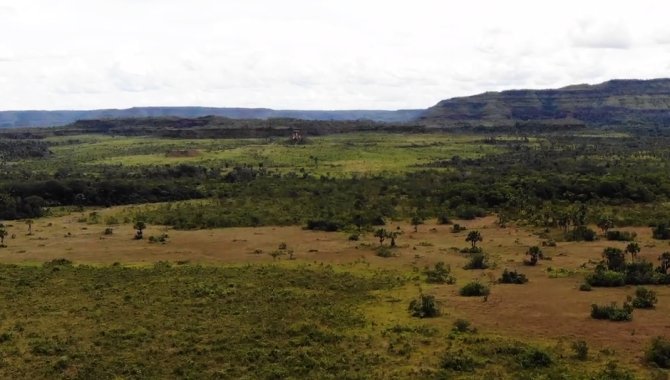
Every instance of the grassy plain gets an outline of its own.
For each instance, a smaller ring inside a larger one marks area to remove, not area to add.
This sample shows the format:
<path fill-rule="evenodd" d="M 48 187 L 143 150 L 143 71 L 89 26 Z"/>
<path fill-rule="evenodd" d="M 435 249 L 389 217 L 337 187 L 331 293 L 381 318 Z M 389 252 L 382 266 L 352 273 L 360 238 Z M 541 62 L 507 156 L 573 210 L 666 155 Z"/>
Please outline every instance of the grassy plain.
<path fill-rule="evenodd" d="M 315 174 L 327 174 L 337 176 L 413 170 L 416 165 L 424 164 L 440 159 L 446 159 L 456 156 L 471 158 L 495 152 L 497 147 L 480 143 L 481 137 L 438 134 L 391 134 L 358 133 L 310 137 L 309 144 L 297 146 L 287 144 L 284 139 L 177 139 L 146 137 L 118 137 L 87 135 L 63 137 L 49 137 L 48 141 L 58 145 L 53 147 L 53 160 L 36 160 L 25 164 L 29 166 L 38 167 L 45 165 L 53 169 L 60 166 L 85 163 L 90 166 L 109 165 L 141 166 L 177 164 L 181 163 L 198 164 L 210 167 L 253 165 L 284 172 L 304 168 Z M 168 157 L 166 152 L 193 149 L 200 151 L 198 155 L 191 157 Z"/>
<path fill-rule="evenodd" d="M 5 374 L 48 374 L 74 378 L 111 374 L 131 378 L 156 377 L 250 377 L 419 378 L 440 376 L 440 362 L 445 352 L 464 348 L 484 363 L 476 372 L 448 372 L 457 377 L 537 378 L 540 374 L 564 372 L 578 379 L 580 373 L 596 373 L 612 359 L 638 371 L 639 377 L 651 376 L 643 363 L 643 352 L 654 335 L 670 336 L 670 288 L 656 287 L 660 302 L 655 310 L 637 310 L 631 323 L 617 323 L 591 320 L 589 313 L 591 303 L 621 302 L 635 291 L 633 287 L 579 291 L 585 273 L 591 270 L 605 246 L 623 246 L 623 243 L 600 241 L 585 243 L 565 242 L 543 249 L 550 258 L 534 268 L 522 265 L 526 248 L 541 241 L 534 231 L 516 227 L 499 228 L 492 216 L 472 221 L 455 221 L 483 233 L 483 249 L 490 254 L 493 266 L 486 270 L 462 270 L 467 258 L 457 250 L 468 245 L 464 240 L 466 232 L 451 233 L 449 227 L 429 221 L 416 232 L 405 221 L 391 224 L 402 229 L 397 257 L 383 258 L 375 255 L 376 239 L 369 234 L 359 241 L 349 241 L 344 233 L 306 231 L 299 227 L 266 227 L 179 231 L 160 226 L 148 226 L 144 236 L 170 235 L 167 244 L 133 240 L 132 225 L 113 225 L 113 235 L 104 235 L 105 224 L 83 223 L 86 213 L 39 219 L 33 226 L 33 235 L 26 235 L 26 226 L 17 222 L 8 229 L 16 236 L 7 240 L 7 247 L 0 249 L 0 262 L 22 264 L 17 268 L 1 266 L 6 306 L 2 326 L 11 336 L 5 344 Z M 487 357 L 485 348 L 500 345 L 541 347 L 553 356 L 555 363 L 548 369 L 520 370 L 515 357 Z M 421 292 L 436 296 L 444 315 L 428 320 L 411 319 L 406 305 Z M 424 282 L 423 269 L 440 261 L 449 264 L 458 282 L 452 285 L 431 285 Z M 636 228 L 644 259 L 654 260 L 667 245 L 651 239 L 649 229 Z M 457 289 L 473 279 L 492 285 L 492 294 L 485 299 L 460 297 Z M 504 268 L 519 270 L 531 279 L 526 285 L 500 285 L 495 282 Z M 592 350 L 587 362 L 572 359 L 571 342 L 585 339 Z M 480 332 L 454 337 L 451 325 L 459 318 L 469 320 Z M 42 269 L 40 263 L 60 258 L 94 267 Z M 294 252 L 294 260 L 269 255 L 283 242 Z M 120 213 L 117 208 L 97 211 L 101 218 Z M 327 353 L 334 348 L 341 352 L 339 365 Z M 33 369 L 16 364 L 27 358 Z M 152 270 L 155 262 L 171 263 L 171 269 L 162 264 Z M 258 352 L 252 351 L 253 342 L 259 343 Z M 355 284 L 339 289 L 343 281 Z M 104 353 L 113 348 L 117 351 L 111 356 Z"/>

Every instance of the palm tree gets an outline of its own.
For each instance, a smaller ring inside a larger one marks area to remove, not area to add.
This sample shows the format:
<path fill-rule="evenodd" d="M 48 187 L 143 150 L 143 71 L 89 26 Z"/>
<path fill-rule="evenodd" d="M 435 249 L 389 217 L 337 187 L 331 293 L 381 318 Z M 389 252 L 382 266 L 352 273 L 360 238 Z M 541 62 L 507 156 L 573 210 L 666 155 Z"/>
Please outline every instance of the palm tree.
<path fill-rule="evenodd" d="M 630 254 L 631 255 L 631 259 L 634 263 L 636 261 L 637 255 L 641 250 L 640 245 L 636 242 L 630 242 L 625 249 L 625 252 Z"/>
<path fill-rule="evenodd" d="M 483 241 L 483 239 L 479 231 L 475 230 L 469 232 L 465 240 L 466 242 L 470 242 L 473 250 L 477 248 L 476 247 L 477 242 Z"/>
<path fill-rule="evenodd" d="M 141 221 L 136 221 L 133 227 L 133 228 L 137 230 L 137 231 L 135 235 L 135 239 L 138 240 L 143 239 L 143 231 L 146 227 L 146 226 L 145 222 Z"/>
<path fill-rule="evenodd" d="M 387 231 L 383 228 L 379 228 L 381 229 L 376 230 L 374 234 L 374 236 L 378 238 L 379 240 L 380 246 L 382 246 L 384 241 L 388 236 L 388 235 Z"/>

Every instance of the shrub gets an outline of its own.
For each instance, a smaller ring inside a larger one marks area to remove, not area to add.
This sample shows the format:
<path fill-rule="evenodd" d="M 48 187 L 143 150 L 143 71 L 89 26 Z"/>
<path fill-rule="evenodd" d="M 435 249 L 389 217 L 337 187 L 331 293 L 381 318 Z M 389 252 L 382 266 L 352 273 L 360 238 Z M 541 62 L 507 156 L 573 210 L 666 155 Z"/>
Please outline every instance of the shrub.
<path fill-rule="evenodd" d="M 484 252 L 482 251 L 484 250 L 480 247 L 467 247 L 460 249 L 459 253 L 475 254 Z"/>
<path fill-rule="evenodd" d="M 472 333 L 476 332 L 476 329 L 471 327 L 471 323 L 468 321 L 464 319 L 457 319 L 453 324 L 452 331 L 460 333 L 468 333 L 472 332 Z"/>
<path fill-rule="evenodd" d="M 393 249 L 387 246 L 380 246 L 375 249 L 376 253 L 377 256 L 385 258 L 393 257 L 397 256 Z"/>
<path fill-rule="evenodd" d="M 428 283 L 444 283 L 451 284 L 455 283 L 455 278 L 451 274 L 451 268 L 449 265 L 445 265 L 444 262 L 439 262 L 435 264 L 434 269 L 426 269 L 424 273 L 426 274 Z"/>
<path fill-rule="evenodd" d="M 624 369 L 620 369 L 615 362 L 608 362 L 605 368 L 590 378 L 593 380 L 634 380 L 635 376 L 628 371 Z"/>
<path fill-rule="evenodd" d="M 594 273 L 590 274 L 586 277 L 586 281 L 589 285 L 593 286 L 602 287 L 616 287 L 625 285 L 625 274 L 618 272 L 609 270 L 601 269 L 597 269 Z"/>
<path fill-rule="evenodd" d="M 464 267 L 464 269 L 487 269 L 489 266 L 487 262 L 487 258 L 485 254 L 481 253 L 476 253 L 471 256 L 469 261 Z"/>
<path fill-rule="evenodd" d="M 435 300 L 435 297 L 431 295 L 425 295 L 421 294 L 419 298 L 411 301 L 408 308 L 410 312 L 413 317 L 424 318 L 429 318 L 438 316 L 440 312 L 439 308 Z"/>
<path fill-rule="evenodd" d="M 572 343 L 571 347 L 575 353 L 575 358 L 579 360 L 584 361 L 588 359 L 588 346 L 586 342 L 582 340 L 578 341 L 576 341 Z"/>
<path fill-rule="evenodd" d="M 541 245 L 547 247 L 556 247 L 557 245 L 555 241 L 556 240 L 551 239 L 550 240 L 544 241 L 542 241 Z"/>
<path fill-rule="evenodd" d="M 526 254 L 529 258 L 524 260 L 524 264 L 527 265 L 532 266 L 536 265 L 539 259 L 543 258 L 543 254 L 541 250 L 538 246 L 532 246 L 527 250 Z"/>
<path fill-rule="evenodd" d="M 616 303 L 614 302 L 609 305 L 605 306 L 601 306 L 594 304 L 592 305 L 591 316 L 594 319 L 606 319 L 612 321 L 628 321 L 632 320 L 632 316 L 633 308 L 629 303 L 625 302 L 622 308 L 617 307 Z"/>
<path fill-rule="evenodd" d="M 470 220 L 474 219 L 478 217 L 483 217 L 487 214 L 485 210 L 481 208 L 474 206 L 466 205 L 456 207 L 455 214 L 459 219 Z"/>
<path fill-rule="evenodd" d="M 523 274 L 516 271 L 509 271 L 505 268 L 498 282 L 500 283 L 509 284 L 523 284 L 529 281 L 527 277 Z"/>
<path fill-rule="evenodd" d="M 349 235 L 348 240 L 351 241 L 359 241 L 360 239 L 360 234 L 356 233 L 352 233 L 354 234 Z"/>
<path fill-rule="evenodd" d="M 486 296 L 490 294 L 490 289 L 485 285 L 476 281 L 474 281 L 469 283 L 464 286 L 459 290 L 459 295 L 467 297 Z"/>
<path fill-rule="evenodd" d="M 637 235 L 635 232 L 621 231 L 617 230 L 611 230 L 606 233 L 606 239 L 612 241 L 634 241 Z"/>
<path fill-rule="evenodd" d="M 452 224 L 452 222 L 448 215 L 444 214 L 442 214 L 438 216 L 437 219 L 438 224 L 443 225 L 447 225 Z"/>
<path fill-rule="evenodd" d="M 670 369 L 670 342 L 667 338 L 661 337 L 657 337 L 652 340 L 651 344 L 646 353 L 646 359 L 647 361 L 656 365 L 661 368 Z"/>
<path fill-rule="evenodd" d="M 567 240 L 572 241 L 594 241 L 597 239 L 597 235 L 595 231 L 585 226 L 577 226 L 571 231 L 566 236 Z"/>
<path fill-rule="evenodd" d="M 71 267 L 73 263 L 73 262 L 67 259 L 63 258 L 58 258 L 60 259 L 54 259 L 50 261 L 43 264 L 44 267 Z"/>
<path fill-rule="evenodd" d="M 461 350 L 455 352 L 451 351 L 446 353 L 441 363 L 441 368 L 449 370 L 459 372 L 471 372 L 481 365 L 470 355 Z"/>
<path fill-rule="evenodd" d="M 631 263 L 625 265 L 625 280 L 626 284 L 638 285 L 647 284 L 651 284 L 655 283 L 656 272 L 654 270 L 653 264 L 643 261 L 640 261 Z"/>
<path fill-rule="evenodd" d="M 105 227 L 103 234 L 106 235 L 112 235 L 113 233 L 113 228 L 109 227 L 107 227 L 106 229 Z"/>
<path fill-rule="evenodd" d="M 552 360 L 549 354 L 537 348 L 528 348 L 518 357 L 519 365 L 524 369 L 548 367 L 552 364 Z"/>
<path fill-rule="evenodd" d="M 588 283 L 584 283 L 580 285 L 579 290 L 582 291 L 590 291 L 592 290 L 592 286 Z"/>
<path fill-rule="evenodd" d="M 633 307 L 637 308 L 648 309 L 654 308 L 657 301 L 657 296 L 655 291 L 648 289 L 644 287 L 638 287 L 636 290 L 635 297 L 632 302 Z"/>
<path fill-rule="evenodd" d="M 319 220 L 308 220 L 307 222 L 306 229 L 311 230 L 323 231 L 330 232 L 335 232 L 343 228 L 343 224 L 338 222 L 327 220 L 317 219 Z"/>
<path fill-rule="evenodd" d="M 458 233 L 466 230 L 466 227 L 459 224 L 454 224 L 452 227 L 451 232 L 456 233 Z"/>

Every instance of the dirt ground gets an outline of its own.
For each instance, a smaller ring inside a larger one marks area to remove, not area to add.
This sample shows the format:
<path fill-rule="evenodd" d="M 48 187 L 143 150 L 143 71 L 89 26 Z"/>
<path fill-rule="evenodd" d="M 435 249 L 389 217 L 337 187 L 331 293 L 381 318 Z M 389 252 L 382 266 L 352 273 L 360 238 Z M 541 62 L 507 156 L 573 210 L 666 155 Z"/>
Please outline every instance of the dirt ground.
<path fill-rule="evenodd" d="M 428 285 L 418 280 L 392 295 L 402 300 L 375 306 L 388 324 L 405 319 L 407 301 L 416 295 L 419 287 L 426 293 L 435 295 L 450 318 L 466 318 L 479 328 L 497 334 L 550 342 L 584 339 L 594 348 L 609 348 L 632 362 L 639 362 L 650 339 L 655 336 L 670 336 L 670 286 L 653 287 L 658 293 L 659 304 L 655 310 L 636 310 L 632 322 L 620 323 L 592 320 L 589 313 L 591 304 L 621 303 L 636 290 L 631 286 L 613 289 L 595 288 L 590 292 L 582 292 L 577 289 L 606 246 L 624 247 L 626 243 L 601 240 L 587 243 L 559 242 L 557 246 L 541 248 L 552 260 L 543 260 L 535 267 L 523 266 L 524 253 L 530 245 L 540 245 L 541 239 L 530 230 L 514 227 L 498 228 L 493 217 L 469 221 L 456 221 L 469 229 L 459 233 L 450 233 L 450 227 L 427 222 L 415 233 L 408 223 L 391 223 L 387 228 L 400 227 L 403 233 L 398 240 L 398 257 L 382 258 L 375 255 L 374 248 L 378 243 L 369 233 L 359 241 L 348 241 L 348 234 L 306 231 L 298 227 L 235 228 L 189 231 L 178 231 L 150 225 L 144 232 L 145 240 L 133 240 L 134 231 L 131 225 L 113 226 L 113 235 L 103 235 L 105 225 L 76 222 L 81 215 L 74 214 L 69 216 L 37 219 L 32 227 L 33 235 L 27 235 L 27 226 L 19 221 L 7 224 L 10 236 L 5 241 L 7 247 L 0 249 L 0 261 L 7 263 L 40 263 L 57 258 L 68 258 L 76 263 L 107 264 L 118 262 L 130 265 L 152 263 L 160 260 L 210 264 L 271 263 L 274 259 L 269 255 L 284 241 L 294 252 L 295 262 L 339 264 L 352 268 L 388 268 L 411 274 L 439 261 L 450 264 L 457 279 L 457 285 Z M 458 288 L 474 278 L 488 283 L 497 279 L 504 268 L 517 269 L 528 276 L 530 283 L 523 285 L 493 285 L 491 295 L 484 301 L 481 297 L 469 298 L 457 296 Z M 485 240 L 480 244 L 496 264 L 488 270 L 462 270 L 467 258 L 456 250 L 470 245 L 464 240 L 468 230 L 478 229 Z M 655 263 L 660 253 L 670 249 L 667 242 L 652 240 L 650 228 L 627 228 L 637 233 L 642 252 L 639 256 Z M 149 243 L 147 238 L 165 232 L 170 236 L 167 244 Z M 446 324 L 445 320 L 431 323 Z"/>

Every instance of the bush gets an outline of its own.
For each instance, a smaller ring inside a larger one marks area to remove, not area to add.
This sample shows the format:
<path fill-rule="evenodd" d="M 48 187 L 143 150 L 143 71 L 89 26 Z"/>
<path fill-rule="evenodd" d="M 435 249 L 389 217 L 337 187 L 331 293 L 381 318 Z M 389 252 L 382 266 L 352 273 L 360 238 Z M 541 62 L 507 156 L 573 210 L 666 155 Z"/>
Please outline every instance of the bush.
<path fill-rule="evenodd" d="M 652 341 L 650 346 L 646 353 L 646 360 L 651 363 L 653 363 L 661 368 L 670 369 L 670 342 L 667 338 L 661 337 L 655 337 Z"/>
<path fill-rule="evenodd" d="M 424 273 L 426 274 L 428 283 L 444 283 L 451 284 L 455 283 L 455 277 L 451 275 L 451 269 L 449 265 L 445 265 L 444 262 L 439 262 L 435 264 L 434 269 L 426 269 Z"/>
<path fill-rule="evenodd" d="M 620 369 L 615 362 L 609 362 L 603 370 L 591 377 L 592 380 L 635 380 L 635 376 L 628 371 L 624 369 Z"/>
<path fill-rule="evenodd" d="M 431 295 L 425 295 L 421 294 L 419 298 L 411 301 L 408 308 L 410 312 L 413 317 L 424 318 L 429 318 L 438 316 L 440 312 L 439 308 L 435 300 L 435 297 Z"/>
<path fill-rule="evenodd" d="M 452 227 L 451 232 L 456 233 L 458 233 L 466 230 L 466 227 L 459 224 L 454 224 Z"/>
<path fill-rule="evenodd" d="M 470 220 L 474 219 L 478 217 L 483 217 L 487 215 L 486 210 L 475 206 L 465 205 L 456 208 L 455 213 L 458 219 Z"/>
<path fill-rule="evenodd" d="M 616 287 L 625 285 L 625 274 L 618 272 L 609 270 L 601 269 L 597 269 L 594 273 L 590 274 L 586 277 L 586 281 L 589 285 L 599 287 Z"/>
<path fill-rule="evenodd" d="M 543 253 L 541 250 L 538 246 L 532 246 L 527 250 L 526 254 L 528 257 L 528 259 L 524 259 L 524 263 L 525 265 L 534 266 L 537 264 L 538 260 L 543 258 Z"/>
<path fill-rule="evenodd" d="M 376 253 L 377 256 L 385 258 L 393 257 L 397 256 L 393 249 L 387 246 L 380 246 L 375 249 Z"/>
<path fill-rule="evenodd" d="M 348 240 L 351 241 L 359 241 L 360 239 L 360 234 L 356 233 L 352 233 L 354 234 L 349 235 Z"/>
<path fill-rule="evenodd" d="M 566 239 L 570 241 L 594 241 L 597 239 L 597 235 L 595 231 L 585 226 L 577 226 L 571 231 L 567 234 Z"/>
<path fill-rule="evenodd" d="M 529 281 L 527 277 L 523 274 L 516 271 L 509 271 L 505 268 L 498 282 L 500 283 L 507 284 L 523 284 Z"/>
<path fill-rule="evenodd" d="M 487 262 L 487 258 L 485 254 L 481 253 L 476 253 L 471 256 L 469 262 L 463 268 L 469 270 L 474 269 L 487 269 L 489 266 Z"/>
<path fill-rule="evenodd" d="M 444 369 L 459 372 L 471 372 L 481 365 L 470 355 L 461 350 L 459 350 L 455 352 L 447 352 L 444 357 L 441 363 L 441 367 Z"/>
<path fill-rule="evenodd" d="M 634 241 L 637 235 L 635 232 L 622 231 L 616 230 L 611 230 L 606 233 L 606 239 L 612 241 Z"/>
<path fill-rule="evenodd" d="M 550 240 L 544 241 L 542 241 L 541 245 L 547 247 L 556 247 L 557 245 L 555 241 L 556 240 L 551 239 Z"/>
<path fill-rule="evenodd" d="M 636 285 L 651 284 L 656 283 L 656 273 L 654 270 L 653 264 L 643 261 L 640 261 L 631 263 L 625 265 L 625 280 L 626 284 Z"/>
<path fill-rule="evenodd" d="M 594 319 L 604 319 L 612 321 L 628 321 L 632 320 L 632 316 L 633 308 L 629 303 L 624 303 L 622 308 L 617 307 L 616 303 L 614 302 L 609 305 L 605 306 L 600 306 L 592 303 L 591 317 Z"/>
<path fill-rule="evenodd" d="M 520 366 L 525 369 L 549 367 L 552 363 L 552 360 L 549 354 L 539 349 L 535 348 L 527 348 L 518 358 Z"/>
<path fill-rule="evenodd" d="M 592 290 L 592 286 L 588 283 L 584 283 L 580 285 L 579 290 L 582 291 L 590 291 Z"/>
<path fill-rule="evenodd" d="M 459 290 L 459 295 L 467 297 L 486 296 L 490 294 L 490 288 L 485 285 L 476 281 L 474 281 L 469 283 L 464 286 Z"/>
<path fill-rule="evenodd" d="M 635 308 L 650 309 L 654 308 L 657 301 L 657 296 L 655 291 L 648 289 L 644 287 L 638 287 L 636 290 L 635 297 L 632 302 L 633 307 Z"/>
<path fill-rule="evenodd" d="M 476 332 L 476 329 L 471 327 L 471 323 L 468 321 L 464 319 L 457 319 L 453 324 L 452 331 L 460 333 L 468 333 L 472 332 L 472 333 Z"/>
<path fill-rule="evenodd" d="M 330 232 L 334 232 L 338 231 L 343 228 L 343 224 L 338 222 L 326 220 L 322 220 L 308 220 L 307 222 L 306 229 L 311 230 L 323 231 Z"/>
<path fill-rule="evenodd" d="M 578 341 L 576 341 L 572 343 L 571 347 L 575 353 L 575 358 L 579 360 L 584 361 L 588 359 L 588 346 L 586 342 L 582 340 Z"/>
<path fill-rule="evenodd" d="M 442 214 L 437 217 L 437 223 L 441 225 L 447 225 L 452 224 L 452 222 L 448 215 L 444 214 Z"/>
<path fill-rule="evenodd" d="M 108 227 L 104 229 L 103 234 L 106 235 L 112 235 L 113 233 L 113 228 L 109 227 Z"/>

